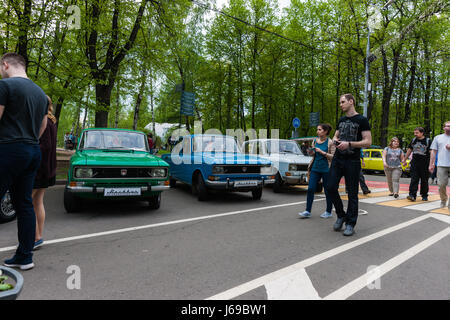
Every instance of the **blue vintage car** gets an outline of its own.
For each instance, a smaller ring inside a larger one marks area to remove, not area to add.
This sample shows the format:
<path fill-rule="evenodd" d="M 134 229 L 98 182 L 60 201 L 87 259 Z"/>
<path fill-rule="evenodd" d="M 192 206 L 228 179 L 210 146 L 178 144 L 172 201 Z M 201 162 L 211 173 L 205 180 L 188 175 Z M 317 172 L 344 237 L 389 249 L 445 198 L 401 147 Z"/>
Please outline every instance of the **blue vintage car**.
<path fill-rule="evenodd" d="M 170 164 L 170 186 L 175 187 L 177 180 L 192 186 L 193 193 L 197 195 L 199 201 L 204 201 L 208 199 L 209 193 L 212 190 L 243 192 L 252 192 L 253 199 L 258 200 L 262 197 L 263 186 L 267 184 L 271 184 L 275 182 L 275 174 L 270 161 L 255 156 L 247 155 L 241 152 L 240 148 L 233 137 L 221 135 L 192 135 L 182 137 L 177 145 L 173 148 L 172 153 L 163 155 L 162 159 Z"/>

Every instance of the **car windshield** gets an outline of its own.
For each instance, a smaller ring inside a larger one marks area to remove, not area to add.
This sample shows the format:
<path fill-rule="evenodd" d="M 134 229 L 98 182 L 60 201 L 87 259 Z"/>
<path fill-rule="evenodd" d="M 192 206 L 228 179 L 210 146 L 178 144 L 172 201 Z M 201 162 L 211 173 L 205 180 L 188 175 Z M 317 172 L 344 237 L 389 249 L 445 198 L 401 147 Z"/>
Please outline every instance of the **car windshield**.
<path fill-rule="evenodd" d="M 231 137 L 221 136 L 201 136 L 199 137 L 194 137 L 193 143 L 193 147 L 194 152 L 218 152 L 233 153 L 237 153 L 235 152 L 242 153 L 238 145 L 235 140 Z"/>
<path fill-rule="evenodd" d="M 148 151 L 146 140 L 146 136 L 141 133 L 126 131 L 104 130 L 93 130 L 91 131 L 86 131 L 83 137 L 80 147 L 82 149 L 108 149 L 127 150 Z"/>
<path fill-rule="evenodd" d="M 292 141 L 274 140 L 269 140 L 271 141 L 267 141 L 267 149 L 269 153 L 289 153 L 301 155 L 301 151 L 296 143 Z"/>

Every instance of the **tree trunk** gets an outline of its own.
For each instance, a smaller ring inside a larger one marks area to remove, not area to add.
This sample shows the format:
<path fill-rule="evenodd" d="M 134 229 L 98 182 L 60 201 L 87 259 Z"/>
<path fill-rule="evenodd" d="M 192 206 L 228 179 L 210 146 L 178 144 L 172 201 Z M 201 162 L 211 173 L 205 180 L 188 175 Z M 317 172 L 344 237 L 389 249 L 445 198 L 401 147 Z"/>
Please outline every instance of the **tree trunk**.
<path fill-rule="evenodd" d="M 96 84 L 96 95 L 97 109 L 95 113 L 95 127 L 100 128 L 107 127 L 108 123 L 108 115 L 110 107 L 111 95 L 111 86 L 109 85 Z"/>
<path fill-rule="evenodd" d="M 32 0 L 24 0 L 24 5 L 23 12 L 18 12 L 19 27 L 18 46 L 18 53 L 25 59 L 26 65 L 26 70 L 28 67 L 28 31 L 30 27 L 31 16 L 31 12 Z"/>
<path fill-rule="evenodd" d="M 387 139 L 389 123 L 390 112 L 390 101 L 395 87 L 397 76 L 398 67 L 400 54 L 401 50 L 401 44 L 398 48 L 393 49 L 393 58 L 394 60 L 392 70 L 392 74 L 391 79 L 389 79 L 388 60 L 384 48 L 381 49 L 383 60 L 383 65 L 384 83 L 383 87 L 382 110 L 380 141 L 382 147 L 386 147 L 387 143 Z"/>
<path fill-rule="evenodd" d="M 147 79 L 147 70 L 145 66 L 145 64 L 142 64 L 143 69 L 141 71 L 141 83 L 137 97 L 135 107 L 134 113 L 133 130 L 137 130 L 137 128 L 139 117 L 140 108 L 142 101 L 145 88 L 145 84 Z"/>
<path fill-rule="evenodd" d="M 424 108 L 424 123 L 425 135 L 429 135 L 431 131 L 430 118 L 430 102 L 431 90 L 432 80 L 430 68 L 430 54 L 428 45 L 427 41 L 424 41 L 424 46 L 426 69 L 425 67 L 426 79 L 425 83 Z"/>
<path fill-rule="evenodd" d="M 414 88 L 414 84 L 416 77 L 417 62 L 418 44 L 418 40 L 416 40 L 415 45 L 413 50 L 413 54 L 412 59 L 410 73 L 411 71 L 408 89 L 407 97 L 405 105 L 405 113 L 403 121 L 405 123 L 409 122 L 411 114 L 411 103 L 413 96 Z"/>

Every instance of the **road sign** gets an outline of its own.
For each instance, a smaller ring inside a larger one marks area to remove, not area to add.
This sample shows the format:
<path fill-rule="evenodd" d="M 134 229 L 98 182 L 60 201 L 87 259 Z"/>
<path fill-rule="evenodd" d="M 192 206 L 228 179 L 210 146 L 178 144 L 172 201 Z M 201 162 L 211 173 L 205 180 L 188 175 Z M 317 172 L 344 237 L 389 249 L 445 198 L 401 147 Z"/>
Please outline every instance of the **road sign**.
<path fill-rule="evenodd" d="M 318 126 L 319 125 L 320 117 L 320 113 L 318 112 L 312 112 L 310 113 L 309 114 L 309 121 L 310 127 Z"/>
<path fill-rule="evenodd" d="M 300 127 L 301 122 L 299 118 L 296 117 L 294 118 L 292 123 L 294 128 L 296 129 Z"/>
<path fill-rule="evenodd" d="M 182 115 L 193 116 L 194 116 L 195 100 L 195 93 L 183 91 L 181 97 L 180 112 Z"/>

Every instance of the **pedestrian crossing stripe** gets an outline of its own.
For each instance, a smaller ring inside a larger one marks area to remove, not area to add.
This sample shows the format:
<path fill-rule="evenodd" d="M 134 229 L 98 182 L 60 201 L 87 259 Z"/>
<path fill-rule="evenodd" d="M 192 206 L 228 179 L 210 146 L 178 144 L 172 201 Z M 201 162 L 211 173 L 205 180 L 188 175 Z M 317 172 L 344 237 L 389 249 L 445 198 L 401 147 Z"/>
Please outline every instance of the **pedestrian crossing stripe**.
<path fill-rule="evenodd" d="M 450 209 L 446 208 L 440 208 L 440 196 L 437 194 L 430 193 L 428 197 L 428 201 L 422 201 L 420 195 L 415 202 L 406 199 L 409 193 L 407 190 L 400 191 L 397 199 L 393 198 L 393 196 L 389 196 L 390 193 L 388 188 L 372 188 L 370 193 L 366 195 L 359 193 L 358 198 L 359 202 L 363 203 L 379 205 L 414 210 L 418 210 L 424 212 L 443 214 L 450 215 Z M 342 200 L 348 200 L 348 196 L 345 190 L 344 184 L 340 186 L 338 190 Z M 325 197 L 323 192 L 317 195 L 320 197 Z"/>
<path fill-rule="evenodd" d="M 395 207 L 405 207 L 410 206 L 415 204 L 428 203 L 431 201 L 441 200 L 439 195 L 430 195 L 429 194 L 428 201 L 424 201 L 417 199 L 417 201 L 413 202 L 407 199 L 398 200 L 394 200 L 383 202 L 376 203 L 379 205 Z"/>
<path fill-rule="evenodd" d="M 379 205 L 414 210 L 418 210 L 424 212 L 437 213 L 441 214 L 450 215 L 450 211 L 447 207 L 443 208 L 440 208 L 441 202 L 439 194 L 429 194 L 428 201 L 422 201 L 420 195 L 415 202 L 406 199 L 409 193 L 408 191 L 399 191 L 399 197 L 396 199 L 391 196 L 389 196 L 390 192 L 385 188 L 379 188 L 377 189 L 372 189 L 370 194 L 365 195 L 361 194 L 358 194 L 359 202 L 363 203 Z M 342 200 L 348 200 L 348 196 L 345 192 L 345 188 L 339 188 Z"/>
<path fill-rule="evenodd" d="M 372 191 L 372 192 L 366 195 L 364 195 L 358 194 L 358 198 L 361 200 L 362 199 L 366 199 L 382 197 L 389 196 L 389 194 L 392 194 L 388 191 L 376 192 Z M 341 199 L 344 200 L 348 200 L 348 196 L 346 193 L 345 195 L 341 195 Z M 406 192 L 401 192 L 398 194 L 406 194 Z M 389 197 L 392 198 L 394 197 Z M 405 197 L 406 199 L 406 196 Z"/>
<path fill-rule="evenodd" d="M 430 211 L 433 213 L 436 213 L 448 215 L 450 216 L 450 209 L 446 207 L 447 208 L 442 208 Z"/>

